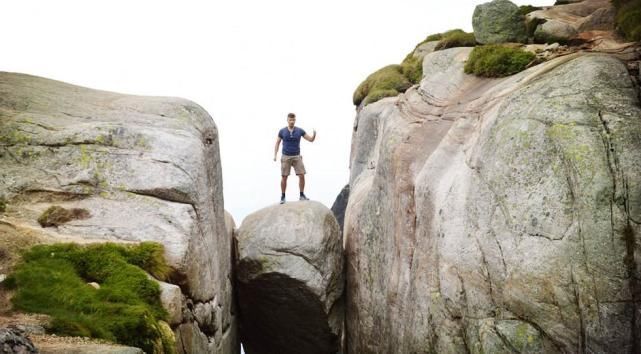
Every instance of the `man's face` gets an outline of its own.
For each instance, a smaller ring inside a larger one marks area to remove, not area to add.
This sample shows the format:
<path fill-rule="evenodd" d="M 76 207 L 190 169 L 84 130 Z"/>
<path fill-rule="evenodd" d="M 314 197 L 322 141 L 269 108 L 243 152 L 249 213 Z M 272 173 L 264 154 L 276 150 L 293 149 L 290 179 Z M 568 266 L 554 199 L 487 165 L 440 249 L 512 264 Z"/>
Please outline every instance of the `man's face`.
<path fill-rule="evenodd" d="M 287 118 L 288 126 L 291 128 L 293 128 L 295 124 L 296 118 L 294 117 L 289 117 Z"/>

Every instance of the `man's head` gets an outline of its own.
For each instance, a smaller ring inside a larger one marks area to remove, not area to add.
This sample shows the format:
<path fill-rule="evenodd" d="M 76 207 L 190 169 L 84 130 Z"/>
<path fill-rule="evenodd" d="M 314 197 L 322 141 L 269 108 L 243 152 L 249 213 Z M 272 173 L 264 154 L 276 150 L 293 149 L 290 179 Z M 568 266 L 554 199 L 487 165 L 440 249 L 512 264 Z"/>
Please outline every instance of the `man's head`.
<path fill-rule="evenodd" d="M 296 115 L 293 113 L 289 113 L 287 116 L 287 120 L 289 128 L 293 128 L 295 124 L 296 119 Z"/>

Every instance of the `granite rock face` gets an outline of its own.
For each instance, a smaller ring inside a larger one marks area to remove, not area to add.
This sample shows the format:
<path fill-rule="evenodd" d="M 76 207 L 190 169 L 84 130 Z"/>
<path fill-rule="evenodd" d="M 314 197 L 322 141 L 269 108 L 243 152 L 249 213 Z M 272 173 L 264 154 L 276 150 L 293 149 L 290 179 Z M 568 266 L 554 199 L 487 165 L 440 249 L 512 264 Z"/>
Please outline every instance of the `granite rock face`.
<path fill-rule="evenodd" d="M 395 98 L 387 98 L 367 106 L 357 114 L 351 159 L 350 195 L 345 218 L 347 285 L 346 327 L 349 353 L 412 352 L 456 353 L 567 353 L 572 352 L 601 353 L 630 352 L 639 347 L 639 265 L 641 224 L 641 108 L 625 64 L 606 54 L 575 54 L 557 58 L 503 79 L 486 79 L 464 74 L 462 67 L 471 49 L 455 48 L 428 54 L 424 61 L 424 78 L 420 85 Z"/>
<path fill-rule="evenodd" d="M 339 225 L 339 229 L 341 230 L 341 235 L 343 228 L 344 224 L 345 212 L 349 198 L 349 184 L 347 184 L 341 191 L 335 200 L 331 208 L 332 212 L 336 218 Z"/>
<path fill-rule="evenodd" d="M 155 241 L 164 245 L 167 259 L 174 271 L 169 281 L 179 286 L 183 296 L 183 309 L 190 310 L 186 303 L 207 303 L 221 313 L 222 323 L 218 326 L 194 326 L 210 342 L 224 337 L 225 331 L 233 327 L 231 281 L 231 235 L 226 231 L 224 218 L 221 169 L 216 125 L 207 112 L 193 102 L 178 98 L 133 96 L 89 89 L 51 80 L 22 74 L 0 73 L 0 196 L 5 202 L 4 212 L 0 214 L 0 223 L 12 229 L 11 233 L 40 239 L 44 242 L 123 242 Z M 89 216 L 69 221 L 54 227 L 41 228 L 36 219 L 52 205 L 87 211 Z M 192 316 L 184 312 L 182 319 L 184 325 L 193 324 Z M 172 320 L 174 326 L 180 318 L 174 305 Z M 215 347 L 223 347 L 226 343 L 216 342 Z M 173 303 L 178 298 L 174 288 Z"/>
<path fill-rule="evenodd" d="M 338 225 L 331 211 L 318 202 L 295 202 L 264 208 L 246 217 L 238 231 L 237 238 L 237 267 L 236 271 L 238 298 L 240 313 L 240 332 L 245 352 L 249 354 L 264 353 L 336 353 L 340 351 L 343 323 L 343 293 L 344 285 L 342 244 Z"/>
<path fill-rule="evenodd" d="M 476 6 L 473 16 L 473 27 L 476 41 L 483 44 L 490 44 L 508 42 L 517 42 L 524 43 L 528 40 L 523 16 L 520 14 L 518 6 L 508 0 L 493 0 L 493 1 Z"/>

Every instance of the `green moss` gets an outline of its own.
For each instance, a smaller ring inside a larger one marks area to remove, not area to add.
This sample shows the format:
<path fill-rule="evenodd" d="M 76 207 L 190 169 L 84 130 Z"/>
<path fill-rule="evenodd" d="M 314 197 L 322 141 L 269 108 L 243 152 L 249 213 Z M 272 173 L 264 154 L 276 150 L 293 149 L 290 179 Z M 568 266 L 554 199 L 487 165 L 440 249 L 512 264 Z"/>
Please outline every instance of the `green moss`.
<path fill-rule="evenodd" d="M 446 32 L 442 34 L 440 41 L 436 46 L 434 50 L 441 50 L 456 47 L 472 47 L 476 46 L 476 42 L 475 38 L 474 33 L 467 33 L 462 30 L 458 29 L 454 29 Z"/>
<path fill-rule="evenodd" d="M 365 105 L 375 102 L 383 98 L 389 97 L 393 97 L 398 96 L 399 92 L 395 90 L 374 90 L 366 97 L 365 102 L 364 100 Z"/>
<path fill-rule="evenodd" d="M 415 84 L 419 83 L 422 78 L 422 58 L 415 57 L 413 52 L 407 55 L 401 64 L 401 72 L 411 83 Z"/>
<path fill-rule="evenodd" d="M 17 310 L 51 315 L 52 319 L 49 330 L 60 335 L 85 336 L 104 339 L 141 348 L 149 353 L 163 351 L 154 350 L 155 344 L 163 338 L 164 331 L 158 321 L 167 319 L 167 314 L 160 301 L 160 289 L 156 282 L 149 279 L 144 269 L 152 273 L 157 266 L 156 252 L 148 252 L 149 244 L 143 244 L 129 247 L 113 244 L 92 245 L 83 247 L 75 244 L 36 245 L 23 255 L 23 261 L 10 276 L 16 291 L 12 301 Z M 99 290 L 89 286 L 86 282 L 97 282 L 101 285 Z M 142 270 L 135 262 L 144 265 Z M 144 268 L 152 264 L 152 269 Z M 168 347 L 164 352 L 170 352 Z"/>
<path fill-rule="evenodd" d="M 525 69 L 527 65 L 535 59 L 535 55 L 520 49 L 505 47 L 498 45 L 487 45 L 474 48 L 467 61 L 464 68 L 465 72 L 469 74 L 474 74 L 478 76 L 491 77 L 499 77 L 508 76 L 519 72 Z"/>
<path fill-rule="evenodd" d="M 368 76 L 358 87 L 354 93 L 353 98 L 354 105 L 360 105 L 363 101 L 367 99 L 365 104 L 375 102 L 375 100 L 367 98 L 370 93 L 374 93 L 377 91 L 386 90 L 390 92 L 392 91 L 396 91 L 396 95 L 407 90 L 413 84 L 402 72 L 401 65 L 389 65 Z"/>
<path fill-rule="evenodd" d="M 4 213 L 6 210 L 7 202 L 4 196 L 0 195 L 0 213 Z"/>
<path fill-rule="evenodd" d="M 617 29 L 625 38 L 626 40 L 633 41 L 641 41 L 641 0 L 615 0 L 613 3 L 617 11 L 615 21 Z"/>
<path fill-rule="evenodd" d="M 58 206 L 52 206 L 43 212 L 43 213 L 37 220 L 39 224 L 43 227 L 56 226 L 63 224 L 72 220 L 82 219 L 86 219 L 90 217 L 90 213 L 85 209 L 76 208 L 70 209 L 66 209 L 62 207 Z"/>

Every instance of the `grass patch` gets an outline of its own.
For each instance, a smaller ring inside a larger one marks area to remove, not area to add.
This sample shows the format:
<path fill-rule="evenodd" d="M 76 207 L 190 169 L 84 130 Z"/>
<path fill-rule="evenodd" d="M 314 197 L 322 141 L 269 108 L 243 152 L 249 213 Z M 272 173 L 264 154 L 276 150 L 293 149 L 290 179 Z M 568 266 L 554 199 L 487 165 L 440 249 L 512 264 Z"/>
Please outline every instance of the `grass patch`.
<path fill-rule="evenodd" d="M 474 33 L 467 33 L 462 30 L 458 29 L 454 29 L 441 34 L 440 42 L 436 45 L 435 50 L 442 50 L 450 48 L 459 47 L 472 47 L 476 46 L 476 42 L 475 38 Z"/>
<path fill-rule="evenodd" d="M 60 335 L 94 337 L 141 348 L 148 353 L 159 352 L 158 347 L 165 337 L 159 321 L 165 321 L 168 315 L 161 305 L 159 285 L 148 277 L 145 271 L 154 274 L 159 269 L 168 269 L 166 263 L 158 257 L 158 250 L 163 250 L 161 245 L 148 243 L 132 246 L 125 246 L 108 243 L 98 245 L 82 246 L 71 244 L 37 245 L 23 254 L 23 260 L 4 283 L 16 290 L 12 301 L 15 308 L 26 312 L 47 314 L 51 316 L 50 331 Z M 96 282 L 101 285 L 99 290 L 89 286 L 87 282 Z"/>
<path fill-rule="evenodd" d="M 422 58 L 414 56 L 414 52 L 407 55 L 401 64 L 401 72 L 411 83 L 416 84 L 420 82 L 422 78 Z"/>
<path fill-rule="evenodd" d="M 498 45 L 487 45 L 474 48 L 469 57 L 464 67 L 465 73 L 486 77 L 502 77 L 511 75 L 519 72 L 525 69 L 528 64 L 535 58 L 534 54 L 525 51 L 517 48 L 511 48 Z"/>
<path fill-rule="evenodd" d="M 62 207 L 58 206 L 52 206 L 43 212 L 43 213 L 37 220 L 39 224 L 43 227 L 56 226 L 63 224 L 72 220 L 81 219 L 86 219 L 91 216 L 89 212 L 85 209 L 74 208 L 72 209 L 66 209 Z"/>
<path fill-rule="evenodd" d="M 614 0 L 613 3 L 617 11 L 615 21 L 617 30 L 629 41 L 641 41 L 641 0 Z"/>
<path fill-rule="evenodd" d="M 380 91 L 384 91 L 389 95 L 397 95 L 405 91 L 412 86 L 412 82 L 403 74 L 401 65 L 389 65 L 382 68 L 370 75 L 360 84 L 354 93 L 353 98 L 354 105 L 358 106 L 363 102 L 366 104 L 375 102 L 374 98 L 378 97 L 378 99 L 390 96 L 380 96 Z"/>

